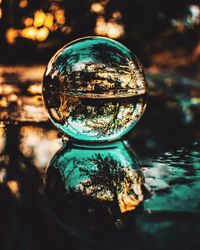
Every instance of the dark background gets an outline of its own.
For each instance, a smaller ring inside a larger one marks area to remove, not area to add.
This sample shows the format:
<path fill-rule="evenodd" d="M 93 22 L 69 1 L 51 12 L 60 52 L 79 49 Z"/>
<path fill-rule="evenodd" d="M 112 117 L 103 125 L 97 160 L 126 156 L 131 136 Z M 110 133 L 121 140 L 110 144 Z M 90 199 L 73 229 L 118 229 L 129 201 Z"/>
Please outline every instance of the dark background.
<path fill-rule="evenodd" d="M 158 165 L 157 160 L 165 166 L 169 163 L 177 167 L 174 172 L 179 176 L 178 181 L 169 185 L 177 187 L 190 187 L 193 180 L 199 181 L 198 173 L 199 159 L 199 148 L 194 150 L 190 145 L 200 139 L 200 82 L 200 1 L 185 0 L 103 0 L 99 1 L 85 0 L 0 0 L 0 224 L 0 250 L 31 250 L 94 249 L 94 247 L 86 248 L 59 224 L 49 209 L 44 193 L 44 184 L 45 170 L 51 158 L 60 147 L 61 143 L 57 131 L 49 121 L 43 106 L 41 95 L 41 88 L 42 78 L 45 66 L 54 53 L 62 46 L 72 40 L 83 36 L 94 35 L 104 36 L 118 40 L 128 47 L 137 55 L 144 66 L 148 81 L 149 95 L 147 109 L 141 120 L 128 137 L 131 146 L 138 156 L 144 169 L 153 168 Z M 129 249 L 159 249 L 199 249 L 198 237 L 199 233 L 199 214 L 181 213 L 177 209 L 174 213 L 155 216 L 140 217 L 137 228 L 119 238 L 120 242 L 110 239 L 109 244 L 105 243 L 104 248 L 98 243 L 99 249 L 125 249 L 129 242 Z M 199 212 L 199 191 L 192 197 L 193 191 L 191 186 L 191 195 L 185 194 L 185 190 L 181 193 L 181 197 L 186 197 L 187 210 L 190 211 L 190 204 L 197 207 L 195 211 Z M 160 188 L 157 194 L 165 200 L 166 204 L 174 205 L 178 199 L 176 195 L 173 201 L 167 199 L 167 194 Z M 178 174 L 181 165 L 188 175 L 184 176 Z M 153 174 L 159 177 L 159 171 L 155 169 Z M 160 209 L 165 210 L 161 202 Z M 169 151 L 172 156 L 168 159 Z M 149 158 L 150 162 L 146 163 Z"/>
<path fill-rule="evenodd" d="M 103 0 L 99 1 L 87 0 L 57 0 L 53 1 L 41 0 L 9 0 L 5 1 L 1 1 L 0 38 L 0 51 L 1 55 L 0 62 L 9 64 L 22 63 L 46 63 L 57 49 L 72 40 L 83 36 L 94 35 L 106 36 L 117 40 L 129 47 L 140 59 L 144 66 L 155 72 L 161 69 L 178 70 L 194 77 L 199 77 L 200 41 L 200 18 L 199 9 L 200 4 L 198 0 L 179 0 L 175 1 L 171 0 L 128 0 L 124 1 L 118 0 Z"/>

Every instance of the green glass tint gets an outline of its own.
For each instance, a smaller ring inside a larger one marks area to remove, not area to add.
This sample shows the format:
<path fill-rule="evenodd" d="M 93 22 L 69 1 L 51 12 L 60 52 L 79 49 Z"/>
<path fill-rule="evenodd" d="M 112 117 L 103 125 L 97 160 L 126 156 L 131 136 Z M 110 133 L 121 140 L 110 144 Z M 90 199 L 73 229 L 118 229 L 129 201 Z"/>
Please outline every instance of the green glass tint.
<path fill-rule="evenodd" d="M 145 76 L 141 64 L 131 51 L 121 44 L 113 40 L 101 37 L 86 37 L 69 43 L 56 53 L 50 61 L 45 72 L 43 84 L 43 94 L 45 105 L 48 111 L 51 121 L 62 131 L 69 136 L 77 140 L 92 141 L 102 141 L 118 139 L 132 129 L 141 117 L 146 107 L 146 95 L 147 89 Z"/>
<path fill-rule="evenodd" d="M 147 200 L 144 204 L 145 210 L 158 211 L 162 211 L 164 210 L 183 213 L 184 212 L 199 212 L 200 208 L 200 202 L 199 198 L 200 188 L 200 143 L 196 143 L 189 148 L 182 148 L 172 151 L 167 152 L 159 157 L 152 160 L 153 162 L 151 165 L 145 168 L 144 173 L 146 183 L 152 190 L 153 195 L 150 200 Z"/>
<path fill-rule="evenodd" d="M 102 229 L 108 226 L 109 230 L 112 229 L 124 228 L 127 223 L 131 222 L 134 218 L 133 214 L 140 208 L 143 200 L 143 185 L 144 179 L 137 160 L 129 151 L 125 146 L 123 142 L 116 142 L 100 146 L 86 146 L 75 144 L 68 144 L 63 148 L 57 152 L 51 161 L 47 171 L 46 182 L 46 194 L 50 205 L 59 219 L 73 231 L 73 227 L 78 228 L 83 225 L 94 230 Z M 128 215 L 131 215 L 128 220 Z"/>

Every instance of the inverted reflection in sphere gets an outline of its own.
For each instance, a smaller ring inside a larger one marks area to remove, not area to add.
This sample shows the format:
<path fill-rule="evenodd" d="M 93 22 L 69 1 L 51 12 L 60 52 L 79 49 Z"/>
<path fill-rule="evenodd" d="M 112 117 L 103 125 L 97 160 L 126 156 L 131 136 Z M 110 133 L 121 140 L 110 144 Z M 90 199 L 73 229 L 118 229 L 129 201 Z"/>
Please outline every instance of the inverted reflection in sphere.
<path fill-rule="evenodd" d="M 147 87 L 144 73 L 139 61 L 128 48 L 113 40 L 101 37 L 86 37 L 72 42 L 66 45 L 53 56 L 48 65 L 44 76 L 43 87 L 43 93 L 45 105 L 48 111 L 51 121 L 61 130 L 69 136 L 77 140 L 94 141 L 116 140 L 131 130 L 141 117 L 146 107 L 146 97 Z"/>
<path fill-rule="evenodd" d="M 81 234 L 79 230 L 82 226 L 84 228 L 83 232 L 92 231 L 110 231 L 125 228 L 134 219 L 134 215 L 141 206 L 144 197 L 142 189 L 144 179 L 140 168 L 137 159 L 128 151 L 123 142 L 117 142 L 99 147 L 94 147 L 87 146 L 81 147 L 77 144 L 67 145 L 64 148 L 57 152 L 51 161 L 47 171 L 46 182 L 46 193 L 50 206 L 59 220 L 73 232 L 73 230 Z"/>

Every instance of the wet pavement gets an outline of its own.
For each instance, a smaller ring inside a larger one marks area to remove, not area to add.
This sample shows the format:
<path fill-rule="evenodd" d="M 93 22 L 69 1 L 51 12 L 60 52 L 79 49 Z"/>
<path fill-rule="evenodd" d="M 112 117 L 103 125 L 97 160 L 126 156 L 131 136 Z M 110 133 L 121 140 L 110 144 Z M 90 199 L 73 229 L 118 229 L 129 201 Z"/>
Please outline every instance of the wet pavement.
<path fill-rule="evenodd" d="M 57 131 L 49 121 L 42 102 L 41 91 L 41 83 L 44 67 L 43 65 L 31 67 L 26 66 L 16 67 L 1 67 L 0 88 L 0 195 L 1 204 L 0 211 L 1 229 L 1 249 L 119 249 L 200 249 L 199 238 L 200 228 L 199 224 L 200 218 L 200 200 L 199 196 L 200 188 L 199 180 L 200 176 L 200 82 L 174 73 L 165 72 L 154 74 L 148 74 L 149 94 L 147 109 L 144 115 L 135 128 L 126 137 L 129 149 L 133 151 L 140 163 L 145 182 L 144 187 L 146 192 L 141 211 L 134 215 L 134 223 L 128 229 L 120 231 L 117 235 L 110 235 L 103 240 L 102 235 L 94 239 L 88 240 L 88 236 L 79 240 L 63 227 L 62 227 L 49 208 L 44 191 L 45 171 L 52 157 L 62 145 L 60 132 Z"/>

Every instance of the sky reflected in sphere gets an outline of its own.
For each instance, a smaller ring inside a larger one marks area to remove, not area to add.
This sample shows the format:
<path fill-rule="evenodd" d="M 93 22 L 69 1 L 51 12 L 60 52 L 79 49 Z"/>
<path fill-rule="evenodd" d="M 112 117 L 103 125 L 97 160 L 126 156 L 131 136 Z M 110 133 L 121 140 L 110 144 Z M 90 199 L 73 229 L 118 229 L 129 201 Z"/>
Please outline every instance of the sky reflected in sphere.
<path fill-rule="evenodd" d="M 43 87 L 43 93 L 45 105 L 48 111 L 51 121 L 63 132 L 74 139 L 88 141 L 99 141 L 114 140 L 119 138 L 124 135 L 132 129 L 141 117 L 146 107 L 146 95 L 147 89 L 145 76 L 141 64 L 128 48 L 113 40 L 101 37 L 88 37 L 76 40 L 66 45 L 53 56 L 48 65 L 44 76 Z"/>

